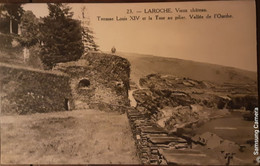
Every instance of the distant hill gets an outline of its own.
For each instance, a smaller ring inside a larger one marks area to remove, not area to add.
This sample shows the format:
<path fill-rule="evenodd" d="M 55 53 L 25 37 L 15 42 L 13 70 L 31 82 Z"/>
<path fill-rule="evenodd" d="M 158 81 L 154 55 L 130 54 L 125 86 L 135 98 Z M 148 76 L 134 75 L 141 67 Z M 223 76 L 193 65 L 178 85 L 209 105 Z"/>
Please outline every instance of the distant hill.
<path fill-rule="evenodd" d="M 188 77 L 192 79 L 210 81 L 216 83 L 228 83 L 251 84 L 256 84 L 257 78 L 257 73 L 236 68 L 206 63 L 197 62 L 188 60 L 184 60 L 175 58 L 159 57 L 158 56 L 130 53 L 117 52 L 116 55 L 120 56 L 129 60 L 131 64 L 131 80 L 135 82 L 135 83 L 139 83 L 139 79 L 149 74 L 156 73 L 167 75 L 175 75 L 181 77 Z M 42 65 L 39 60 L 34 55 L 26 64 L 24 61 L 21 48 L 20 49 L 7 52 L 0 51 L 0 62 L 10 64 L 14 64 L 33 67 L 42 69 Z"/>
<path fill-rule="evenodd" d="M 132 53 L 124 53 L 118 52 L 117 55 L 125 58 L 129 60 L 131 64 L 131 80 L 138 84 L 140 78 L 152 73 L 175 75 L 181 77 L 188 77 L 192 79 L 208 81 L 216 83 L 229 83 L 250 84 L 256 84 L 257 78 L 257 72 L 248 71 L 236 68 L 206 63 L 197 62 L 193 61 L 174 58 L 161 57 L 149 55 L 145 55 Z"/>

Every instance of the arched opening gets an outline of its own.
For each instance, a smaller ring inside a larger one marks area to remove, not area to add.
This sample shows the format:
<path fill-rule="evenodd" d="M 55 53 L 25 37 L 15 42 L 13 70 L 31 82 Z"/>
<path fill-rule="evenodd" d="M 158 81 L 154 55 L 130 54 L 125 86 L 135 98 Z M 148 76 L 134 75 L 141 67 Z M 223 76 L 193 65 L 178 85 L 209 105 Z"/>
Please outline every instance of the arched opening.
<path fill-rule="evenodd" d="M 90 85 L 90 81 L 87 79 L 84 79 L 80 80 L 80 81 L 78 85 L 79 88 L 83 88 L 91 86 Z"/>
<path fill-rule="evenodd" d="M 70 109 L 69 106 L 69 99 L 65 98 L 64 103 L 64 109 L 68 111 Z"/>

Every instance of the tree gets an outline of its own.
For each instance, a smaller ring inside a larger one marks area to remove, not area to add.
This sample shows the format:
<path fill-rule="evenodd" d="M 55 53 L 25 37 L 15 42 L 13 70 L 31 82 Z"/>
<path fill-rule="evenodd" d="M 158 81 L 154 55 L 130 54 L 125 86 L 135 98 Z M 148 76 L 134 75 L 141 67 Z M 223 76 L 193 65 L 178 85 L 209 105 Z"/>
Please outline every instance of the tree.
<path fill-rule="evenodd" d="M 96 51 L 100 50 L 98 48 L 99 46 L 95 43 L 93 34 L 93 31 L 88 28 L 90 27 L 83 27 L 82 38 L 82 39 L 84 46 L 85 52 L 92 51 Z"/>
<path fill-rule="evenodd" d="M 16 35 L 9 35 L 14 33 L 17 34 L 18 34 L 18 25 L 20 22 L 21 16 L 22 16 L 24 11 L 20 4 L 0 4 L 0 48 L 1 50 L 6 49 L 11 49 L 12 47 L 12 42 Z"/>
<path fill-rule="evenodd" d="M 57 63 L 62 62 L 66 62 L 76 60 L 80 58 L 83 54 L 84 48 L 82 41 L 82 29 L 80 25 L 80 21 L 72 19 L 73 14 L 70 7 L 65 4 L 58 3 L 54 4 L 48 3 L 49 15 L 43 18 L 43 22 L 44 23 L 40 24 L 41 38 L 42 45 L 41 46 L 41 58 L 42 62 L 47 66 L 45 67 L 52 68 Z"/>
<path fill-rule="evenodd" d="M 22 16 L 24 12 L 23 8 L 20 6 L 23 5 L 18 3 L 16 4 L 10 4 L 6 3 L 8 4 L 0 4 L 0 16 L 1 20 L 0 25 L 0 32 L 5 33 L 7 33 L 9 30 L 9 33 L 14 33 L 12 32 L 18 33 L 18 25 L 20 22 Z M 8 23 L 10 25 L 5 25 Z M 7 27 L 9 28 L 7 31 Z"/>
<path fill-rule="evenodd" d="M 39 49 L 40 43 L 40 39 L 39 23 L 40 19 L 39 19 L 34 15 L 32 11 L 25 11 L 21 18 L 20 27 L 20 34 L 18 38 L 17 36 L 17 40 L 23 48 L 23 53 L 24 63 L 25 63 L 29 66 L 37 68 L 42 68 L 42 64 L 40 59 L 39 57 L 40 47 Z"/>
<path fill-rule="evenodd" d="M 82 34 L 82 39 L 84 46 L 85 52 L 92 51 L 96 51 L 100 50 L 97 48 L 99 47 L 94 40 L 95 38 L 93 34 L 95 33 L 90 29 L 90 23 L 89 19 L 86 15 L 86 8 L 85 6 L 81 9 L 82 15 L 80 19 L 81 21 L 81 25 L 83 29 Z"/>
<path fill-rule="evenodd" d="M 21 18 L 21 25 L 20 27 L 21 31 L 20 38 L 18 38 L 18 40 L 22 46 L 28 48 L 38 43 L 39 43 L 39 21 L 33 13 L 32 11 L 26 11 Z"/>

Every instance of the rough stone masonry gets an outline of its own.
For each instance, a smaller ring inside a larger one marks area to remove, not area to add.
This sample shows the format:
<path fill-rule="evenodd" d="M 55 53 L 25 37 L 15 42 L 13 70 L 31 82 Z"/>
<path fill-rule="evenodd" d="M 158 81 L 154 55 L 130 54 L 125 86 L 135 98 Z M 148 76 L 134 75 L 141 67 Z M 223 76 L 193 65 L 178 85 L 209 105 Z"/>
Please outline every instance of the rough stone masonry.
<path fill-rule="evenodd" d="M 129 87 L 130 63 L 125 59 L 118 56 L 95 52 L 93 52 L 81 57 L 78 61 L 57 64 L 57 66 L 51 71 L 46 71 L 1 63 L 0 65 L 1 101 L 1 111 L 2 115 L 11 114 L 27 114 L 39 112 L 42 113 L 47 112 L 73 110 L 74 109 L 86 109 L 90 108 L 108 111 L 114 111 L 125 112 L 125 108 L 129 106 L 128 91 Z"/>
<path fill-rule="evenodd" d="M 0 66 L 0 77 L 1 109 L 1 115 L 22 114 L 29 114 L 38 112 L 43 113 L 55 111 L 63 111 L 68 110 L 69 101 L 72 101 L 72 97 L 69 84 L 69 77 L 62 73 L 53 73 L 51 72 L 28 68 L 20 66 L 9 65 L 1 63 Z"/>

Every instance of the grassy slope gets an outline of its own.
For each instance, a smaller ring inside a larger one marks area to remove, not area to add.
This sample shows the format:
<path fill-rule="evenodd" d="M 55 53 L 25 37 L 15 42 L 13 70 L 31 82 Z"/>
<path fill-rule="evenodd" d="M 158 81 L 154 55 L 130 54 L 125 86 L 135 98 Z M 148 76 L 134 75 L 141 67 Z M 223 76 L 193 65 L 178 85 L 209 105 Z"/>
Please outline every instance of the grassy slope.
<path fill-rule="evenodd" d="M 212 64 L 179 59 L 173 58 L 161 57 L 149 55 L 140 54 L 132 53 L 125 53 L 119 52 L 116 54 L 129 60 L 131 64 L 131 78 L 134 82 L 138 83 L 140 78 L 152 73 L 168 74 L 183 77 L 187 77 L 198 80 L 204 80 L 211 81 L 217 83 L 229 82 L 230 83 L 255 83 L 257 79 L 257 73 L 255 72 L 248 71 L 235 68 Z M 8 53 L 0 51 L 0 62 L 11 64 L 16 64 L 29 66 L 23 62 L 21 50 L 18 51 L 12 51 Z"/>
<path fill-rule="evenodd" d="M 230 83 L 255 83 L 257 76 L 256 72 L 254 72 L 228 67 L 217 65 L 211 64 L 179 59 L 154 56 L 130 53 L 117 53 L 118 55 L 128 59 L 131 64 L 131 78 L 134 82 L 138 82 L 139 78 L 147 75 L 152 73 L 169 74 L 178 76 L 183 77 L 187 77 L 198 80 L 205 80 L 214 82 L 219 83 L 229 82 Z"/>
<path fill-rule="evenodd" d="M 114 113 L 108 113 L 92 110 L 84 110 L 80 111 L 60 112 L 52 113 L 38 114 L 19 116 L 1 116 L 1 158 L 2 164 L 85 164 L 90 163 L 93 164 L 138 164 L 139 160 L 136 156 L 135 147 L 127 117 L 125 114 L 121 115 Z"/>

